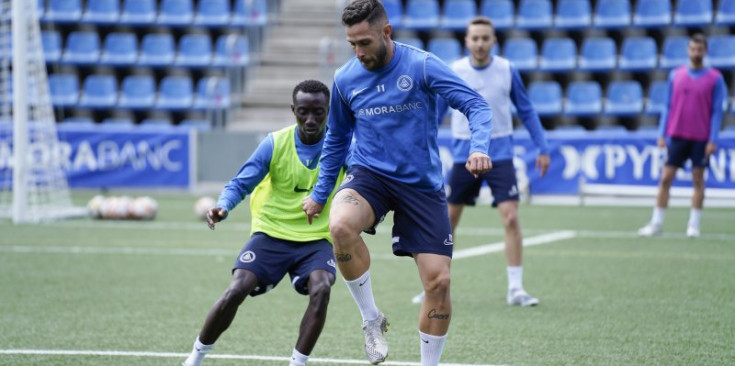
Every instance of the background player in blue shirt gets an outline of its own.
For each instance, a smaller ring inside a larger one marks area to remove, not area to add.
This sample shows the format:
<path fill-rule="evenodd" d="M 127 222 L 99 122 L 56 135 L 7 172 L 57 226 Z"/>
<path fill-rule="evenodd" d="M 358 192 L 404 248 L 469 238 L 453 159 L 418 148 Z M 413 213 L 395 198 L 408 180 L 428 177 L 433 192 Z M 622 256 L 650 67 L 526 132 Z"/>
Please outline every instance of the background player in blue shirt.
<path fill-rule="evenodd" d="M 488 104 L 440 60 L 426 52 L 391 40 L 391 29 L 383 5 L 377 0 L 357 0 L 346 6 L 341 19 L 346 28 L 346 38 L 357 56 L 336 71 L 319 179 L 313 193 L 304 200 L 303 208 L 309 220 L 318 216 L 349 150 L 354 132 L 355 140 L 350 159 L 351 167 L 337 193 L 330 214 L 330 228 L 338 266 L 362 315 L 366 354 L 373 365 L 384 361 L 389 351 L 383 332 L 387 331 L 388 321 L 375 305 L 370 278 L 370 255 L 360 233 L 374 228 L 390 210 L 394 211 L 393 248 L 394 255 L 414 257 L 427 297 L 420 310 L 419 327 L 422 366 L 438 365 L 451 317 L 451 304 L 449 288 L 452 241 L 437 142 L 436 95 L 442 96 L 452 106 L 468 116 L 471 132 L 469 156 L 465 165 L 471 174 L 479 174 L 489 171 L 492 165 L 488 153 L 492 114 Z"/>
<path fill-rule="evenodd" d="M 454 234 L 465 205 L 474 205 L 484 181 L 491 189 L 494 200 L 492 205 L 498 208 L 505 231 L 505 252 L 507 263 L 508 288 L 507 301 L 508 305 L 535 306 L 540 302 L 524 290 L 522 279 L 522 235 L 518 215 L 519 191 L 513 163 L 513 123 L 511 104 L 515 105 L 518 115 L 539 150 L 536 165 L 542 176 L 546 173 L 550 162 L 549 149 L 544 130 L 537 114 L 531 104 L 519 73 L 508 60 L 498 56 L 491 56 L 490 51 L 497 41 L 491 20 L 486 17 L 477 17 L 470 21 L 466 31 L 465 44 L 471 55 L 452 63 L 452 69 L 489 102 L 493 111 L 493 132 L 489 154 L 493 157 L 493 169 L 477 178 L 470 174 L 463 168 L 470 150 L 470 130 L 467 120 L 463 114 L 453 109 L 451 114 L 453 142 L 453 156 L 454 164 L 448 180 L 448 195 L 449 217 Z M 446 106 L 440 103 L 439 118 L 445 114 Z M 414 297 L 413 302 L 422 302 L 423 293 Z"/>
<path fill-rule="evenodd" d="M 267 136 L 222 192 L 215 207 L 208 212 L 207 219 L 211 229 L 248 195 L 251 195 L 252 235 L 235 262 L 229 287 L 211 309 L 190 354 L 181 366 L 199 366 L 216 341 L 232 322 L 239 307 L 248 295 L 255 296 L 265 293 L 277 285 L 286 273 L 290 274 L 295 290 L 303 295 L 309 295 L 309 303 L 302 320 L 298 338 L 289 366 L 305 366 L 325 323 L 330 295 L 336 272 L 333 251 L 330 243 L 327 216 L 310 226 L 302 219 L 301 202 L 316 181 L 328 110 L 329 88 L 319 81 L 307 80 L 294 87 L 292 109 L 297 123 Z"/>

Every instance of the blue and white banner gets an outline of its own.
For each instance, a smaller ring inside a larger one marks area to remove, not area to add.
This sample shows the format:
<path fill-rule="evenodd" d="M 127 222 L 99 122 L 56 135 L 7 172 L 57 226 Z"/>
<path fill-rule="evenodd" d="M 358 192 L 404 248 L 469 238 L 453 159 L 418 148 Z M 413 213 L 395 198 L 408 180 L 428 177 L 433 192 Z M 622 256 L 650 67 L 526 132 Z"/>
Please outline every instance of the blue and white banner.
<path fill-rule="evenodd" d="M 654 187 L 658 185 L 662 168 L 666 160 L 666 152 L 656 147 L 656 135 L 654 131 L 636 132 L 618 132 L 600 130 L 591 132 L 579 131 L 562 132 L 551 131 L 548 136 L 551 153 L 551 166 L 543 179 L 535 169 L 535 162 L 538 152 L 527 133 L 517 133 L 514 137 L 516 148 L 514 161 L 519 181 L 529 180 L 531 194 L 578 194 L 581 180 L 588 184 L 628 185 L 646 187 Z M 706 187 L 735 190 L 735 133 L 725 132 L 720 135 L 717 152 L 710 158 L 710 165 L 705 175 Z M 442 131 L 439 136 L 439 144 L 442 151 L 442 159 L 445 169 L 451 168 L 451 135 L 446 131 Z M 674 186 L 691 187 L 691 170 L 687 167 L 678 171 Z"/>
<path fill-rule="evenodd" d="M 190 145 L 190 131 L 183 129 L 179 131 L 144 131 L 125 128 L 116 129 L 108 128 L 59 128 L 59 135 L 62 160 L 71 187 L 86 188 L 188 188 L 192 185 L 191 176 L 192 147 Z"/>

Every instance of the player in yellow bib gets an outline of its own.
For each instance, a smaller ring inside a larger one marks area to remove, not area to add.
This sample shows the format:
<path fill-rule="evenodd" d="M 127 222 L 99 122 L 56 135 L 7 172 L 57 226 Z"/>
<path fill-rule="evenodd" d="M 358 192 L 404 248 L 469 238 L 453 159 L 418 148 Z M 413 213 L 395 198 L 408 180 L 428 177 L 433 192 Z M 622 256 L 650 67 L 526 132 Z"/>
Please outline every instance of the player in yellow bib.
<path fill-rule="evenodd" d="M 290 366 L 305 366 L 325 323 L 331 288 L 334 283 L 336 270 L 328 224 L 328 216 L 316 217 L 310 226 L 304 219 L 302 202 L 316 183 L 328 112 L 329 90 L 322 82 L 307 79 L 294 87 L 292 108 L 297 124 L 268 134 L 234 178 L 224 188 L 215 207 L 207 213 L 209 228 L 214 229 L 217 222 L 224 220 L 230 211 L 249 194 L 252 218 L 251 237 L 242 249 L 235 262 L 229 287 L 211 309 L 188 357 L 182 366 L 199 366 L 218 338 L 230 325 L 239 307 L 248 295 L 255 296 L 268 292 L 288 273 L 295 290 L 300 294 L 309 296 L 309 303 L 302 320 L 298 339 L 292 354 Z"/>

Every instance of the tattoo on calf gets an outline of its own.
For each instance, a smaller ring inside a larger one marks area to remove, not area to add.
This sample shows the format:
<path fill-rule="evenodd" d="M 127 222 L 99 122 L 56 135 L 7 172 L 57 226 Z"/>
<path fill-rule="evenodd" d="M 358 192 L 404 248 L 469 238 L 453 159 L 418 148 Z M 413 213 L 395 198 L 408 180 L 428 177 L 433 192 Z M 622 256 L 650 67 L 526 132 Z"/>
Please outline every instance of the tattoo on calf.
<path fill-rule="evenodd" d="M 428 318 L 430 319 L 434 319 L 445 320 L 449 319 L 450 314 L 446 314 L 438 313 L 436 309 L 431 309 L 428 314 Z"/>
<path fill-rule="evenodd" d="M 350 254 L 344 253 L 335 253 L 335 257 L 338 262 L 347 262 L 351 261 L 352 257 Z"/>

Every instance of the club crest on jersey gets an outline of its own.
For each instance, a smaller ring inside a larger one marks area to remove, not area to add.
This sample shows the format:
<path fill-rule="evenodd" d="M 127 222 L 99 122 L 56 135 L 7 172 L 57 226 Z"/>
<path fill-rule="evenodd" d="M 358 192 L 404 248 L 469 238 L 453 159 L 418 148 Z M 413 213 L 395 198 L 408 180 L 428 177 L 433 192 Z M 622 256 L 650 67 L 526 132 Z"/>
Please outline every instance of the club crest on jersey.
<path fill-rule="evenodd" d="M 254 261 L 256 257 L 255 253 L 251 251 L 246 251 L 240 256 L 239 261 L 243 263 L 249 263 Z"/>
<path fill-rule="evenodd" d="M 407 92 L 411 90 L 413 86 L 413 81 L 411 77 L 407 75 L 402 75 L 398 78 L 397 82 L 397 86 L 400 91 Z"/>

